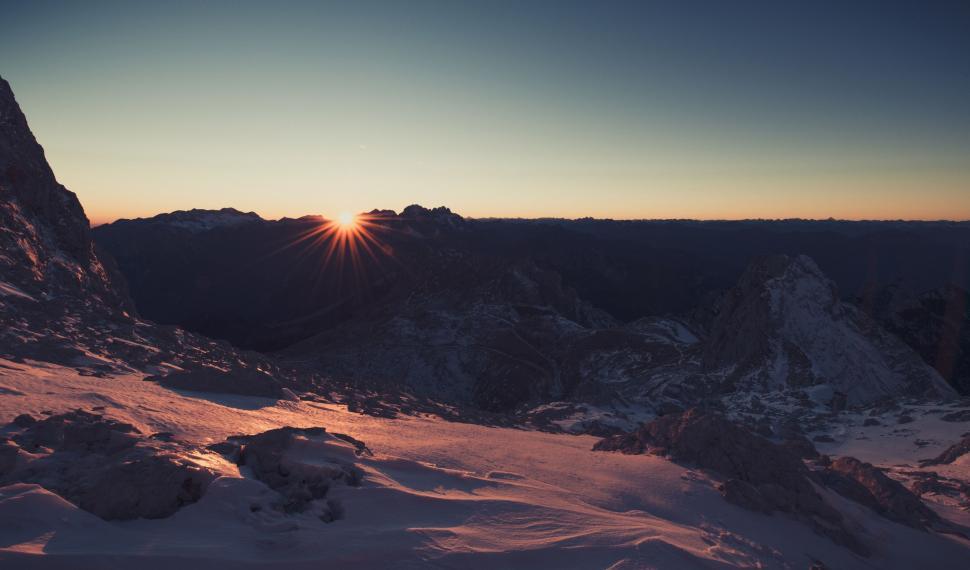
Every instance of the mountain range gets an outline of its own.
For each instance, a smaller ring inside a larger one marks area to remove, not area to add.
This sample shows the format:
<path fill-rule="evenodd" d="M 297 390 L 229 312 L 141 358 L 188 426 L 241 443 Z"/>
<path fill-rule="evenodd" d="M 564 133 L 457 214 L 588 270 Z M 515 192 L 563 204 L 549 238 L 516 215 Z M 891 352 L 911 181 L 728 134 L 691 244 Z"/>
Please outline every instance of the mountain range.
<path fill-rule="evenodd" d="M 941 386 L 906 346 L 961 393 L 968 383 L 968 311 L 958 306 L 962 273 L 951 268 L 967 264 L 970 225 L 957 223 L 760 221 L 738 222 L 654 222 L 465 219 L 445 208 L 410 207 L 399 213 L 376 210 L 361 217 L 375 245 L 359 256 L 351 273 L 331 263 L 334 239 L 320 233 L 330 222 L 317 216 L 269 221 L 233 210 L 181 212 L 99 226 L 93 233 L 96 243 L 115 258 L 141 314 L 248 348 L 278 353 L 285 360 L 309 362 L 326 375 L 381 383 L 501 412 L 551 399 L 599 398 L 634 392 L 655 394 L 655 380 L 666 365 L 691 376 L 694 358 L 704 378 L 723 375 L 719 390 L 745 376 L 744 385 L 811 385 L 848 374 L 836 391 L 857 403 L 890 396 L 902 385 Z M 910 306 L 904 323 L 882 298 L 901 288 L 927 287 L 924 296 L 950 290 L 950 302 Z M 810 251 L 827 262 L 828 272 L 809 255 L 783 252 Z M 684 330 L 672 340 L 656 330 Z M 763 298 L 774 295 L 783 306 L 768 306 Z M 752 375 L 751 366 L 778 370 Z M 375 358 L 369 349 L 375 345 L 386 358 Z"/>

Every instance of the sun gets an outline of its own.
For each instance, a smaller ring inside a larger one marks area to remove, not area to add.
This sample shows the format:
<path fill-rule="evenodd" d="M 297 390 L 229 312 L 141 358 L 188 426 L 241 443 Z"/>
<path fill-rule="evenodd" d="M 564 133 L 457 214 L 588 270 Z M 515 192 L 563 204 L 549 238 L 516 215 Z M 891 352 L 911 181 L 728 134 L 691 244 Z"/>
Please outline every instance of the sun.
<path fill-rule="evenodd" d="M 337 221 L 340 228 L 343 229 L 350 229 L 354 228 L 357 224 L 356 216 L 348 212 L 341 212 L 338 217 Z"/>

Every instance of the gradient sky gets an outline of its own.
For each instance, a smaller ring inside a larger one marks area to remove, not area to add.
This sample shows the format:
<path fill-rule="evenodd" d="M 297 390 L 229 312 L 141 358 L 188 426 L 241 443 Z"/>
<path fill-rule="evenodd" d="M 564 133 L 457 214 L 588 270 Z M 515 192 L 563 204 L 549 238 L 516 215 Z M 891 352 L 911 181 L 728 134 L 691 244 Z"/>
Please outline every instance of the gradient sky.
<path fill-rule="evenodd" d="M 448 206 L 468 216 L 667 218 L 839 217 L 856 218 L 970 219 L 970 2 L 735 2 L 334 2 L 133 2 L 0 0 L 0 72 L 11 84 L 60 181 L 77 193 L 94 223 L 179 209 L 234 207 L 272 217 L 402 207 L 411 203 Z"/>

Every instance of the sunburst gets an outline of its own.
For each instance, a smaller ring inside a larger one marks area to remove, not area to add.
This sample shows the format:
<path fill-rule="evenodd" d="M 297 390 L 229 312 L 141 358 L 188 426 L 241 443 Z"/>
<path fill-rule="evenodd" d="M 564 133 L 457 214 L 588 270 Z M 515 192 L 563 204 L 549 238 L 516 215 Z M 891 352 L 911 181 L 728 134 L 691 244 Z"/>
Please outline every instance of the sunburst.
<path fill-rule="evenodd" d="M 368 279 L 376 278 L 374 262 L 396 262 L 391 246 L 381 239 L 381 234 L 394 230 L 385 223 L 381 223 L 380 217 L 368 214 L 352 214 L 345 211 L 333 219 L 324 219 L 304 232 L 295 239 L 283 246 L 283 250 L 297 246 L 300 251 L 299 256 L 306 262 L 312 261 L 318 270 L 313 286 L 314 291 L 328 273 L 336 277 L 338 281 L 352 287 L 346 294 L 357 294 L 368 289 Z"/>

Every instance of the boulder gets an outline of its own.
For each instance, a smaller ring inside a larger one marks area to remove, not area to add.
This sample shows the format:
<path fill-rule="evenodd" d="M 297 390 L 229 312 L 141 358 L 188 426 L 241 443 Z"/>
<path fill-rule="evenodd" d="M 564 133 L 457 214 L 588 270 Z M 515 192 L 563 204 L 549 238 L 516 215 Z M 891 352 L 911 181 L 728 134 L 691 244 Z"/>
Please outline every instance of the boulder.
<path fill-rule="evenodd" d="M 315 502 L 325 498 L 333 484 L 359 485 L 363 475 L 348 457 L 348 446 L 350 457 L 370 452 L 363 443 L 351 437 L 340 434 L 330 434 L 322 427 L 301 429 L 289 427 L 284 427 L 250 436 L 234 436 L 227 441 L 238 446 L 238 450 L 227 446 L 220 446 L 220 450 L 236 458 L 237 464 L 248 468 L 254 477 L 281 494 L 282 500 L 279 506 L 285 512 L 304 512 Z M 340 506 L 331 501 L 316 503 L 321 509 L 320 518 L 328 522 L 340 517 Z M 313 447 L 313 461 L 304 461 L 300 453 L 295 449 L 299 444 Z"/>
<path fill-rule="evenodd" d="M 199 500 L 216 474 L 185 459 L 177 445 L 144 436 L 132 425 L 80 410 L 48 416 L 42 420 L 30 422 L 12 422 L 7 429 L 18 430 L 0 448 L 0 484 L 21 482 L 39 484 L 81 508 L 106 520 L 126 520 L 138 518 L 162 518 L 172 515 L 180 508 Z"/>
<path fill-rule="evenodd" d="M 104 468 L 87 477 L 88 483 L 75 490 L 61 488 L 54 490 L 83 509 L 107 520 L 126 520 L 138 518 L 162 518 L 170 516 L 182 507 L 194 503 L 200 499 L 215 476 L 212 472 L 183 460 L 175 454 L 153 453 L 144 448 L 139 448 L 136 453 L 128 454 L 106 464 Z"/>
<path fill-rule="evenodd" d="M 933 527 L 940 522 L 940 517 L 915 495 L 898 482 L 890 478 L 879 469 L 870 464 L 851 457 L 838 457 L 820 474 L 825 485 L 842 495 L 856 502 L 867 506 L 889 520 L 922 530 Z"/>

